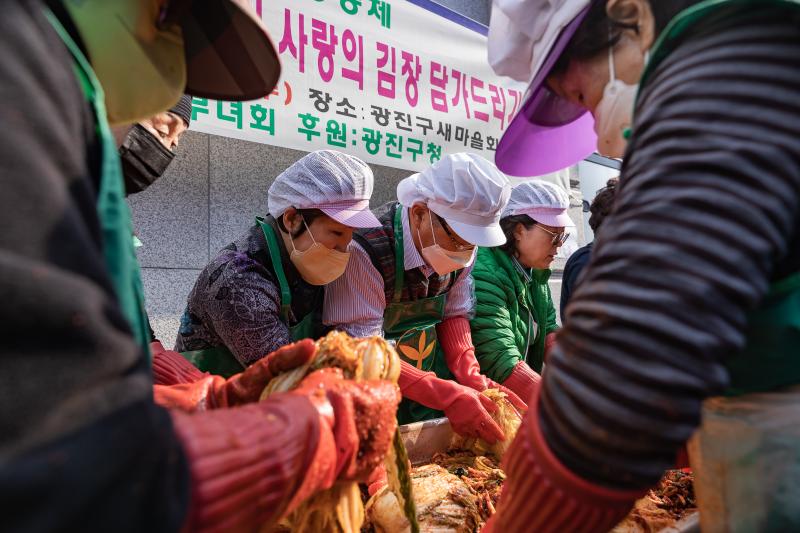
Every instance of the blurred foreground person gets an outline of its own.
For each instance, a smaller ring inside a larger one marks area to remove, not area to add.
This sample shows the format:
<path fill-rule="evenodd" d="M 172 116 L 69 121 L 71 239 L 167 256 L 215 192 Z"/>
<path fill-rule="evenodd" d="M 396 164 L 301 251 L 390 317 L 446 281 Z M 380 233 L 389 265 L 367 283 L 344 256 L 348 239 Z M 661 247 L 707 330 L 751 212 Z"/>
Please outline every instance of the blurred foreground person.
<path fill-rule="evenodd" d="M 4 191 L 0 198 L 0 313 L 6 333 L 0 360 L 0 499 L 4 504 L 3 528 L 7 531 L 249 531 L 274 522 L 310 494 L 340 479 L 361 479 L 377 465 L 391 438 L 398 395 L 396 386 L 382 382 L 359 384 L 342 380 L 336 372 L 314 373 L 300 389 L 260 403 L 228 408 L 253 398 L 248 393 L 274 369 L 314 356 L 310 340 L 267 359 L 261 373 L 226 382 L 210 377 L 204 390 L 171 391 L 173 401 L 217 408 L 189 415 L 155 406 L 148 354 L 148 330 L 118 149 L 109 126 L 136 122 L 170 108 L 185 93 L 229 100 L 248 100 L 269 94 L 279 77 L 279 61 L 266 32 L 241 1 L 70 0 L 6 2 L 0 22 L 0 177 Z M 363 443 L 356 435 L 375 435 Z"/>
<path fill-rule="evenodd" d="M 496 531 L 608 531 L 675 461 L 676 453 L 694 433 L 690 446 L 703 531 L 798 531 L 800 522 L 800 292 L 800 2 L 781 0 L 568 0 L 557 3 L 540 0 L 494 0 L 489 54 L 495 70 L 529 83 L 528 97 L 497 148 L 498 167 L 512 174 L 535 175 L 572 165 L 594 150 L 623 160 L 615 208 L 604 222 L 582 281 L 572 298 L 540 386 L 535 387 L 528 415 L 505 459 L 509 477 L 491 527 Z"/>

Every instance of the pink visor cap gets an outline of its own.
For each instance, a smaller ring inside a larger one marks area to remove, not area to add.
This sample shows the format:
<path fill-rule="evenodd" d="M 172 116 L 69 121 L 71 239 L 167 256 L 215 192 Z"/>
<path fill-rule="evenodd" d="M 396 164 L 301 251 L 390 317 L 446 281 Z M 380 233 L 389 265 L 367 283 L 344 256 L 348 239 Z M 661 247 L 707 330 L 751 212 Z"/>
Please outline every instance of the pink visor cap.
<path fill-rule="evenodd" d="M 327 204 L 321 204 L 314 206 L 333 219 L 348 227 L 357 228 L 371 228 L 381 226 L 380 222 L 371 211 L 369 205 L 369 199 L 360 200 L 344 201 Z"/>
<path fill-rule="evenodd" d="M 530 82 L 520 110 L 509 125 L 498 145 L 494 161 L 502 172 L 515 176 L 538 176 L 558 171 L 579 162 L 596 150 L 596 137 L 593 117 L 587 110 L 560 97 L 551 91 L 545 82 L 555 64 L 585 18 L 592 2 L 588 2 L 586 6 L 563 28 L 554 41 L 543 63 Z"/>
<path fill-rule="evenodd" d="M 380 222 L 370 210 L 369 202 L 374 186 L 374 178 L 371 168 L 363 161 L 346 153 L 330 150 L 319 150 L 306 155 L 291 165 L 278 176 L 269 188 L 268 201 L 269 214 L 278 219 L 290 206 L 297 209 L 318 209 L 341 224 L 354 228 L 367 228 L 381 226 Z"/>
<path fill-rule="evenodd" d="M 554 208 L 530 208 L 515 211 L 514 215 L 527 215 L 538 223 L 553 227 L 574 227 L 575 225 L 571 218 L 570 218 L 566 209 Z"/>

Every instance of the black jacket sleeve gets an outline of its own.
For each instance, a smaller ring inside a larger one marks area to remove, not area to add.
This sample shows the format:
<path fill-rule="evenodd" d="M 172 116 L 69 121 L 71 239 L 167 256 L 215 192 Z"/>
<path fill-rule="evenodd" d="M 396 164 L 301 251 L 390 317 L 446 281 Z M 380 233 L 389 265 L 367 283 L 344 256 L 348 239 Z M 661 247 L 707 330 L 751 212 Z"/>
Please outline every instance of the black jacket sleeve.
<path fill-rule="evenodd" d="M 792 12 L 760 5 L 705 21 L 655 70 L 638 103 L 633 137 L 623 169 L 615 212 L 605 220 L 584 277 L 571 302 L 566 321 L 544 377 L 540 421 L 547 441 L 564 464 L 588 479 L 616 488 L 637 488 L 653 484 L 673 462 L 677 451 L 698 425 L 702 400 L 722 392 L 729 383 L 724 361 L 744 346 L 747 314 L 758 306 L 772 281 L 800 269 L 798 231 L 800 219 L 800 24 Z"/>
<path fill-rule="evenodd" d="M 0 297 L 0 328 L 3 332 L 0 362 L 0 499 L 4 506 L 3 529 L 7 531 L 71 530 L 126 531 L 178 530 L 188 504 L 188 468 L 167 413 L 153 404 L 150 368 L 145 354 L 135 343 L 117 302 L 103 261 L 100 233 L 95 208 L 100 153 L 90 106 L 85 102 L 72 69 L 72 59 L 45 18 L 41 1 L 5 2 L 0 20 Z"/>
<path fill-rule="evenodd" d="M 575 251 L 572 256 L 568 259 L 565 265 L 562 278 L 562 287 L 560 299 L 560 314 L 563 322 L 566 316 L 566 308 L 578 284 L 578 281 L 591 256 L 592 243 L 590 243 Z"/>

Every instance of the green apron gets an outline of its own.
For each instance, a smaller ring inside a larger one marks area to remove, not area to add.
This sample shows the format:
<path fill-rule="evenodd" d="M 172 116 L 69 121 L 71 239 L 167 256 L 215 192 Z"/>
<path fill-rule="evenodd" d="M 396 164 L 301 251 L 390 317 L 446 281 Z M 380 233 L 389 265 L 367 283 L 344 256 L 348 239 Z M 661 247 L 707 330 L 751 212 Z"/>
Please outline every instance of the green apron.
<path fill-rule="evenodd" d="M 800 404 L 795 403 L 800 383 L 800 272 L 771 284 L 769 291 L 757 309 L 749 314 L 745 348 L 725 362 L 730 378 L 730 385 L 724 396 L 708 399 L 703 403 L 702 423 L 689 443 L 690 459 L 695 472 L 695 484 L 702 531 L 797 531 L 800 524 L 800 432 L 796 429 L 800 420 Z M 718 9 L 736 5 L 782 5 L 800 8 L 800 0 L 706 0 L 683 11 L 672 20 L 654 45 L 652 54 L 640 80 L 639 93 L 653 71 L 694 24 Z"/>
<path fill-rule="evenodd" d="M 220 346 L 201 350 L 182 352 L 183 356 L 200 370 L 225 377 L 229 377 L 240 372 L 245 368 L 225 346 Z M 281 317 L 283 322 L 288 325 L 290 321 L 291 314 L 292 296 L 282 265 L 279 245 L 273 228 L 261 217 L 256 217 L 256 222 L 261 228 L 266 240 L 267 247 L 274 272 L 277 278 L 281 294 Z M 316 338 L 321 320 L 318 311 L 309 313 L 293 326 L 289 326 L 291 338 L 296 341 L 306 338 Z"/>
<path fill-rule="evenodd" d="M 102 153 L 100 185 L 97 202 L 97 211 L 102 233 L 104 259 L 121 308 L 139 345 L 149 354 L 150 335 L 144 301 L 144 295 L 139 266 L 136 257 L 132 238 L 133 232 L 131 215 L 125 199 L 123 176 L 116 143 L 112 135 L 107 119 L 102 88 L 85 56 L 52 12 L 45 7 L 46 17 L 73 57 L 73 69 L 82 89 L 86 101 L 93 107 L 96 123 L 96 132 L 101 144 Z"/>
<path fill-rule="evenodd" d="M 772 284 L 769 292 L 757 310 L 750 314 L 745 349 L 728 360 L 726 364 L 731 380 L 730 387 L 726 394 L 730 396 L 756 392 L 772 391 L 785 386 L 800 384 L 800 272 Z"/>
<path fill-rule="evenodd" d="M 434 372 L 441 379 L 453 380 L 453 376 L 446 364 L 443 352 L 437 340 L 436 325 L 443 321 L 447 293 L 436 296 L 405 302 L 401 301 L 404 282 L 404 250 L 402 220 L 402 207 L 395 210 L 394 223 L 395 255 L 395 280 L 393 300 L 385 309 L 383 326 L 385 338 L 395 341 L 401 359 L 421 370 Z M 403 399 L 398 409 L 398 423 L 403 424 L 443 417 L 445 413 L 427 407 L 407 399 Z"/>

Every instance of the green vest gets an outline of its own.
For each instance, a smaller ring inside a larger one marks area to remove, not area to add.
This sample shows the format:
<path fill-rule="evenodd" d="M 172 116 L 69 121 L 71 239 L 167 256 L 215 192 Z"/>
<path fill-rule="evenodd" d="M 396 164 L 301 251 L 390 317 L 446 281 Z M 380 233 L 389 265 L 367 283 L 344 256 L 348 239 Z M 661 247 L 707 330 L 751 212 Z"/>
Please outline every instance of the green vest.
<path fill-rule="evenodd" d="M 800 272 L 772 283 L 768 293 L 757 309 L 749 315 L 745 349 L 731 356 L 726 362 L 731 382 L 726 394 L 730 396 L 756 392 L 765 392 L 800 383 Z M 722 8 L 732 6 L 763 5 L 767 3 L 800 8 L 800 0 L 706 0 L 685 10 L 672 19 L 653 46 L 651 57 L 643 72 L 639 86 L 638 98 L 654 70 L 673 50 L 682 37 L 704 18 Z M 632 133 L 627 130 L 626 138 Z"/>

